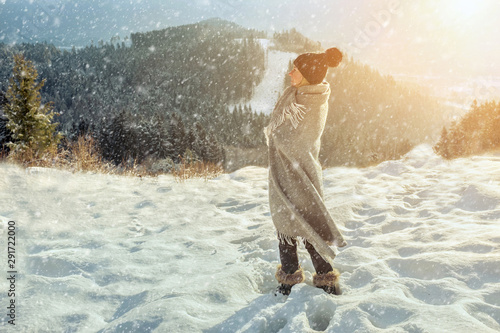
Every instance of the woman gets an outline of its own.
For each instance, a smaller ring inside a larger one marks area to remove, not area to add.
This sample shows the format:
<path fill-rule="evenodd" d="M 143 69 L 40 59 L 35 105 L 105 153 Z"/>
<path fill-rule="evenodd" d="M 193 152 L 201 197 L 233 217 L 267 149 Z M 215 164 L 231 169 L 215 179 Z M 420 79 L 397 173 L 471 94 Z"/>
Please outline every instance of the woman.
<path fill-rule="evenodd" d="M 304 274 L 297 257 L 297 238 L 300 237 L 304 242 L 316 271 L 313 277 L 313 284 L 331 294 L 341 294 L 338 284 L 339 272 L 331 266 L 335 253 L 330 246 L 344 247 L 346 243 L 336 226 L 323 201 L 322 169 L 318 159 L 320 148 L 320 139 L 323 132 L 328 112 L 328 101 L 330 94 L 329 84 L 324 80 L 329 67 L 336 67 L 342 59 L 342 53 L 336 48 L 331 48 L 322 53 L 305 53 L 295 58 L 293 70 L 289 74 L 291 78 L 291 86 L 286 89 L 274 108 L 269 125 L 265 129 L 269 152 L 269 196 L 271 215 L 278 234 L 281 265 L 278 266 L 276 277 L 279 283 L 278 292 L 288 296 L 294 284 L 303 282 Z"/>

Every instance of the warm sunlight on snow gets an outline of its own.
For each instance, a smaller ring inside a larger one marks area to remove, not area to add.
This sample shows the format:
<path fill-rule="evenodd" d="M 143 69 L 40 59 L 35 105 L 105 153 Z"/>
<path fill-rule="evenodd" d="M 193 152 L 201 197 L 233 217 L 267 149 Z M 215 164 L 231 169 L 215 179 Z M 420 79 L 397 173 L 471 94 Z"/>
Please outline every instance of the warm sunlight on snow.
<path fill-rule="evenodd" d="M 299 247 L 301 263 L 306 271 L 306 282 L 295 287 L 287 300 L 275 297 L 273 291 L 277 284 L 274 275 L 279 256 L 278 245 L 269 213 L 267 168 L 248 167 L 206 182 L 197 180 L 178 183 L 170 175 L 138 178 L 86 173 L 71 173 L 52 169 L 34 168 L 24 169 L 4 163 L 0 164 L 0 186 L 10 190 L 0 192 L 0 234 L 3 241 L 7 239 L 7 221 L 16 220 L 19 229 L 22 284 L 19 299 L 22 309 L 16 332 L 50 331 L 55 332 L 247 332 L 469 332 L 494 333 L 500 330 L 500 286 L 498 273 L 500 258 L 498 221 L 500 217 L 500 156 L 496 154 L 446 161 L 434 154 L 431 147 L 423 145 L 416 148 L 401 160 L 389 161 L 367 168 L 333 168 L 325 170 L 324 177 L 326 203 L 350 244 L 340 250 L 335 262 L 341 273 L 344 295 L 335 298 L 312 286 L 312 264 L 305 254 L 305 248 Z M 7 258 L 7 246 L 0 248 L 0 256 Z M 0 331 L 5 331 L 6 321 L 0 321 Z M 6 291 L 5 280 L 0 289 Z"/>

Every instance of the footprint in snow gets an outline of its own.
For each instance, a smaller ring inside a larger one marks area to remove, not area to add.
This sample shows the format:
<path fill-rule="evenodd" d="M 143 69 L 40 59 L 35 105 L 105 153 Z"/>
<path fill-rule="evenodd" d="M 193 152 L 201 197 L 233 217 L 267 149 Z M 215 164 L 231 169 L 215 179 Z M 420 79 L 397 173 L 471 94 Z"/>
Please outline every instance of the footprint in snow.
<path fill-rule="evenodd" d="M 216 208 L 222 209 L 229 213 L 241 213 L 252 209 L 260 205 L 256 203 L 254 203 L 240 204 L 240 202 L 236 200 L 232 199 L 227 199 L 225 203 L 216 204 Z"/>

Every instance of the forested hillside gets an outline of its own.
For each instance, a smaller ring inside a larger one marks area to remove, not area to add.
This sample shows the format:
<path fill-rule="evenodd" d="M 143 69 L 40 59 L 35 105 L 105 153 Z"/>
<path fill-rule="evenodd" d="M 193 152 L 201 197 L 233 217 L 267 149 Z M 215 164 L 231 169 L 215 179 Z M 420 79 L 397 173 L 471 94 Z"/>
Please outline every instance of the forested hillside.
<path fill-rule="evenodd" d="M 22 52 L 26 58 L 34 62 L 40 77 L 46 81 L 42 94 L 45 100 L 54 102 L 56 111 L 61 115 L 56 119 L 60 124 L 60 128 L 70 139 L 83 132 L 91 132 L 99 141 L 103 155 L 118 164 L 130 158 L 139 163 L 146 157 L 178 159 L 188 148 L 200 156 L 208 156 L 208 160 L 217 162 L 223 159 L 223 145 L 254 146 L 264 144 L 261 129 L 266 121 L 264 115 L 256 115 L 247 108 L 239 106 L 234 112 L 228 108 L 229 104 L 245 103 L 251 97 L 253 88 L 261 79 L 264 69 L 264 51 L 255 38 L 259 33 L 217 20 L 211 20 L 198 24 L 176 27 L 154 32 L 131 34 L 132 45 L 102 43 L 100 47 L 92 46 L 70 52 L 62 51 L 49 44 L 0 45 L 0 78 L 4 92 L 12 69 L 12 54 Z"/>
<path fill-rule="evenodd" d="M 244 161 L 237 166 L 248 164 L 266 166 L 266 148 L 262 130 L 268 121 L 268 116 L 254 113 L 246 104 L 252 97 L 254 87 L 261 82 L 265 69 L 267 52 L 291 51 L 290 47 L 297 47 L 297 52 L 317 51 L 321 48 L 319 44 L 308 39 L 295 30 L 276 33 L 272 39 L 273 49 L 266 51 L 257 40 L 266 36 L 263 32 L 242 28 L 230 22 L 214 19 L 195 24 L 130 35 L 131 47 L 123 43 L 102 43 L 65 52 L 49 44 L 0 45 L 0 75 L 1 89 L 5 91 L 11 74 L 13 54 L 21 53 L 36 65 L 40 78 L 47 81 L 41 93 L 45 101 L 53 101 L 60 129 L 71 141 L 84 133 L 94 136 L 104 158 L 117 164 L 169 159 L 176 163 L 188 152 L 203 160 L 217 163 L 225 160 L 225 149 L 235 149 Z M 432 139 L 443 125 L 440 120 L 438 103 L 415 88 L 403 85 L 367 66 L 357 63 L 345 55 L 341 66 L 332 70 L 327 78 L 332 87 L 328 122 L 323 138 L 321 159 L 324 166 L 347 165 L 361 166 L 399 157 L 421 142 Z M 253 157 L 244 158 L 247 151 Z"/>
<path fill-rule="evenodd" d="M 323 164 L 328 166 L 345 165 L 361 166 L 398 158 L 409 151 L 414 146 L 423 142 L 432 142 L 443 124 L 441 113 L 441 107 L 434 98 L 424 93 L 417 87 L 397 82 L 390 76 L 384 76 L 374 69 L 345 57 L 340 67 L 329 72 L 327 79 L 330 83 L 332 88 L 330 103 L 330 110 L 323 138 L 322 155 Z"/>

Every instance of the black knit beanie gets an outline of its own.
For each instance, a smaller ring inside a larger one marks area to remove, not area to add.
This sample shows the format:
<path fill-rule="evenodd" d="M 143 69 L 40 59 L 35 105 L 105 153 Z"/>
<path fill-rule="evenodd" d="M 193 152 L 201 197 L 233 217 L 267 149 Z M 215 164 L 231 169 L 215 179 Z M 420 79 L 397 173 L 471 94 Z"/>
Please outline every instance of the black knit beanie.
<path fill-rule="evenodd" d="M 336 48 L 331 48 L 322 53 L 305 53 L 300 55 L 294 60 L 294 64 L 300 72 L 305 79 L 311 84 L 319 84 L 325 79 L 328 67 L 334 67 L 338 66 L 342 59 L 342 53 Z"/>

